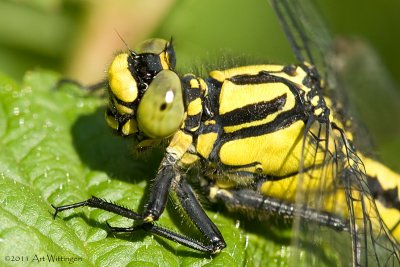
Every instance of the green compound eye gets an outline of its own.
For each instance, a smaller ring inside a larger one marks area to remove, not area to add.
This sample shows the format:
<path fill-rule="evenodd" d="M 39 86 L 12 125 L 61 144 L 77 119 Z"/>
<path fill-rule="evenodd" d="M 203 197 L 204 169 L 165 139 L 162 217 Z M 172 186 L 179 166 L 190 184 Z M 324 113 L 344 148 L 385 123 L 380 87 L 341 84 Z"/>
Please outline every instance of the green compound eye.
<path fill-rule="evenodd" d="M 160 54 L 169 44 L 167 40 L 157 38 L 153 38 L 151 39 L 145 40 L 135 47 L 135 50 L 134 50 L 137 54 L 146 53 Z"/>
<path fill-rule="evenodd" d="M 168 137 L 178 130 L 181 125 L 184 115 L 184 110 L 181 83 L 179 77 L 175 72 L 168 70 L 163 70 L 154 78 L 149 87 L 143 96 L 138 107 L 137 114 L 137 118 L 139 129 L 147 136 L 155 139 Z"/>

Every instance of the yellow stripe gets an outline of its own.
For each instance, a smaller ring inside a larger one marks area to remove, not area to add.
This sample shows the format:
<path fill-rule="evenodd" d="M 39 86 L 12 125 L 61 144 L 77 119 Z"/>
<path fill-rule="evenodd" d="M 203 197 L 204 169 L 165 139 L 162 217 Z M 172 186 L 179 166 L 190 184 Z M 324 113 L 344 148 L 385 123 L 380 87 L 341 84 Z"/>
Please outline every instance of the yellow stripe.
<path fill-rule="evenodd" d="M 396 173 L 381 163 L 367 157 L 362 156 L 364 155 L 359 154 L 359 155 L 363 162 L 364 163 L 367 175 L 371 177 L 376 177 L 384 190 L 387 190 L 397 188 L 397 190 L 400 190 L 400 175 Z M 398 195 L 400 196 L 400 191 L 398 191 Z"/>
<path fill-rule="evenodd" d="M 274 132 L 257 136 L 245 138 L 229 141 L 222 145 L 219 153 L 220 159 L 222 163 L 231 166 L 240 166 L 250 164 L 254 162 L 261 162 L 264 174 L 272 175 L 278 177 L 285 176 L 298 171 L 300 164 L 300 157 L 302 150 L 302 143 L 304 131 L 304 121 L 297 121 L 288 127 Z M 314 150 L 310 147 L 306 147 L 304 163 L 306 167 L 314 163 Z M 316 165 L 323 159 L 323 152 L 321 155 L 317 155 Z"/>
<path fill-rule="evenodd" d="M 291 76 L 283 72 L 276 73 L 272 73 L 272 75 L 283 78 L 296 84 L 299 88 L 306 92 L 306 93 L 310 91 L 310 88 L 303 85 L 303 81 L 307 74 L 304 70 L 299 67 L 297 67 L 295 73 L 295 75 Z"/>
<path fill-rule="evenodd" d="M 359 154 L 359 156 L 362 160 L 364 164 L 366 171 L 367 175 L 373 178 L 377 179 L 383 190 L 391 190 L 396 189 L 399 197 L 400 195 L 400 175 L 396 173 L 390 169 L 379 162 Z M 400 221 L 400 213 L 398 209 L 394 208 L 389 208 L 382 204 L 378 198 L 375 201 L 382 219 L 390 230 Z M 400 226 L 397 226 L 392 233 L 396 240 L 400 241 Z"/>
<path fill-rule="evenodd" d="M 215 125 L 216 123 L 216 121 L 214 120 L 208 120 L 203 123 L 207 126 L 208 125 Z"/>
<path fill-rule="evenodd" d="M 188 153 L 185 153 L 182 157 L 180 161 L 179 162 L 182 166 L 187 167 L 192 166 L 192 164 L 196 163 L 199 159 L 200 158 L 196 155 Z"/>
<path fill-rule="evenodd" d="M 246 66 L 240 67 L 224 70 L 216 70 L 209 73 L 210 77 L 217 80 L 218 81 L 222 82 L 226 79 L 228 79 L 234 76 L 239 75 L 247 74 L 250 75 L 255 75 L 259 74 L 260 71 L 266 71 L 277 72 L 282 71 L 282 70 L 284 66 L 282 65 L 254 65 L 252 66 Z"/>
<path fill-rule="evenodd" d="M 208 92 L 208 87 L 203 79 L 199 78 L 200 83 L 200 87 L 203 92 L 204 90 L 206 95 Z"/>
<path fill-rule="evenodd" d="M 200 84 L 197 79 L 193 78 L 195 79 L 191 79 L 190 82 L 190 88 L 200 88 Z"/>
<path fill-rule="evenodd" d="M 275 120 L 276 118 L 281 112 L 277 112 L 273 114 L 272 114 L 261 120 L 254 121 L 237 125 L 223 127 L 225 133 L 232 133 L 241 129 L 264 124 L 269 123 Z"/>
<path fill-rule="evenodd" d="M 214 144 L 217 139 L 218 135 L 217 133 L 212 132 L 210 133 L 202 134 L 198 136 L 196 147 L 197 152 L 203 157 L 206 158 L 208 158 L 213 148 Z"/>
<path fill-rule="evenodd" d="M 318 102 L 320 98 L 317 94 L 316 96 L 315 96 L 311 99 L 311 103 L 313 106 L 317 106 L 318 104 Z"/>
<path fill-rule="evenodd" d="M 394 208 L 388 208 L 381 204 L 379 201 L 375 201 L 381 217 L 385 223 L 388 228 L 391 229 L 397 225 L 397 224 L 400 220 L 400 214 L 398 210 Z M 396 239 L 396 240 L 400 241 L 400 226 L 397 226 L 392 233 Z"/>
<path fill-rule="evenodd" d="M 229 81 L 225 81 L 221 89 L 219 100 L 220 102 L 219 113 L 221 115 L 246 105 L 254 104 L 265 101 L 270 101 L 286 93 L 288 97 L 286 101 L 285 110 L 291 109 L 295 104 L 295 99 L 289 88 L 285 84 L 281 83 L 250 84 L 246 85 L 236 85 Z"/>
<path fill-rule="evenodd" d="M 189 103 L 189 104 L 187 108 L 187 114 L 190 116 L 196 115 L 200 113 L 202 110 L 202 103 L 200 98 L 198 98 Z"/>

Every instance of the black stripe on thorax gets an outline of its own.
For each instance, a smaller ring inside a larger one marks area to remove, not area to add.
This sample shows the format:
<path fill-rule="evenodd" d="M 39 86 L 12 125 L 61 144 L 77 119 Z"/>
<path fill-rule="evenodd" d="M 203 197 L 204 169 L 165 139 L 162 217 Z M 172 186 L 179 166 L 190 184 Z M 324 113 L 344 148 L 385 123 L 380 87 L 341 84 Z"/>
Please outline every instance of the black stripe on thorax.
<path fill-rule="evenodd" d="M 305 121 L 308 117 L 306 104 L 304 99 L 304 95 L 302 91 L 298 89 L 297 85 L 289 80 L 281 77 L 276 76 L 266 71 L 261 71 L 255 75 L 243 74 L 245 75 L 237 75 L 227 79 L 236 85 L 271 83 L 282 83 L 286 85 L 292 93 L 295 98 L 295 106 L 291 109 L 281 113 L 272 121 L 265 124 L 243 128 L 231 133 L 223 133 L 223 129 L 221 119 L 222 115 L 218 114 L 219 104 L 219 97 L 220 89 L 223 84 L 213 79 L 207 79 L 207 84 L 209 89 L 209 93 L 205 100 L 207 108 L 205 109 L 207 116 L 203 113 L 203 117 L 216 120 L 216 124 L 211 127 L 202 125 L 196 134 L 200 134 L 210 132 L 219 132 L 219 136 L 209 157 L 211 159 L 217 162 L 219 161 L 218 151 L 222 145 L 228 141 L 251 137 L 273 132 L 287 127 L 299 120 Z M 225 119 L 225 123 L 229 123 L 229 120 Z M 236 119 L 234 124 L 238 124 Z"/>
<path fill-rule="evenodd" d="M 204 133 L 213 131 L 214 132 L 219 132 L 219 136 L 217 140 L 214 145 L 213 149 L 209 156 L 209 159 L 215 162 L 220 162 L 219 157 L 219 151 L 223 144 L 230 141 L 251 137 L 258 136 L 265 134 L 274 132 L 289 126 L 290 125 L 299 120 L 305 120 L 304 114 L 301 114 L 292 110 L 281 113 L 278 115 L 276 119 L 270 123 L 249 127 L 243 128 L 231 133 L 222 133 L 222 128 L 217 124 L 213 125 L 212 129 L 207 127 L 198 132 Z"/>
<path fill-rule="evenodd" d="M 198 113 L 198 114 L 190 116 L 188 115 L 185 120 L 184 123 L 184 129 L 190 132 L 194 131 L 192 130 L 194 129 L 200 125 L 200 124 L 202 113 Z"/>
<path fill-rule="evenodd" d="M 249 122 L 256 121 L 266 118 L 267 116 L 276 112 L 282 109 L 286 103 L 287 97 L 286 93 L 272 100 L 268 101 L 264 101 L 252 104 L 249 104 L 226 113 L 220 115 L 219 121 L 222 126 L 231 126 L 238 125 Z"/>
<path fill-rule="evenodd" d="M 287 79 L 278 76 L 274 76 L 272 72 L 264 71 L 260 71 L 258 74 L 254 75 L 247 74 L 239 75 L 234 76 L 228 79 L 231 82 L 237 85 L 257 84 L 270 83 L 281 83 L 286 85 L 292 93 L 296 99 L 296 103 L 299 102 L 305 104 L 304 96 L 304 92 L 298 88 L 298 85 Z"/>
<path fill-rule="evenodd" d="M 231 133 L 224 133 L 222 138 L 221 143 L 224 143 L 233 140 L 257 136 L 265 134 L 274 132 L 287 127 L 299 120 L 305 120 L 304 114 L 297 112 L 293 112 L 293 110 L 289 110 L 280 114 L 272 121 L 268 123 L 260 125 L 248 127 L 243 128 L 238 130 Z"/>
<path fill-rule="evenodd" d="M 295 98 L 295 106 L 290 110 L 280 113 L 274 120 L 269 123 L 245 128 L 236 131 L 232 133 L 225 133 L 222 142 L 237 139 L 255 136 L 276 131 L 289 126 L 293 123 L 299 120 L 306 120 L 308 116 L 307 109 L 305 101 L 296 84 L 287 79 L 277 76 L 275 76 L 266 71 L 261 71 L 256 75 L 237 75 L 230 78 L 229 80 L 234 83 L 240 85 L 251 84 L 274 83 L 282 83 L 286 85 L 293 94 Z M 219 119 L 223 116 L 221 114 L 218 118 L 218 123 L 221 123 Z"/>
<path fill-rule="evenodd" d="M 183 91 L 186 102 L 188 104 L 193 101 L 200 97 L 201 97 L 201 90 L 198 88 L 189 88 Z"/>
<path fill-rule="evenodd" d="M 288 80 L 278 76 L 274 76 L 271 72 L 265 71 L 260 71 L 259 73 L 254 75 L 250 74 L 242 74 L 233 76 L 228 79 L 226 79 L 237 85 L 257 84 L 268 83 L 278 82 L 282 82 L 282 78 L 283 79 L 287 81 Z"/>

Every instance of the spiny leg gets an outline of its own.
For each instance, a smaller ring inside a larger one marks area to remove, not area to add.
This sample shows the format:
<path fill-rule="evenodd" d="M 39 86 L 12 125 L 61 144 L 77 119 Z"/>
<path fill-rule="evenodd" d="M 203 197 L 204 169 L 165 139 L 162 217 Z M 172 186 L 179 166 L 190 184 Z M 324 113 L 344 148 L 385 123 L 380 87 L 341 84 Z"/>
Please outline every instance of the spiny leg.
<path fill-rule="evenodd" d="M 171 231 L 161 227 L 156 226 L 152 223 L 146 222 L 140 224 L 132 227 L 124 228 L 113 227 L 109 226 L 113 232 L 133 232 L 139 230 L 143 230 L 163 237 L 193 249 L 214 254 L 219 252 L 227 246 L 218 228 L 208 217 L 201 206 L 192 190 L 190 185 L 186 181 L 185 179 L 181 179 L 177 182 L 175 190 L 180 204 L 187 214 L 190 219 L 203 235 L 206 239 L 207 243 L 202 242 L 180 234 Z"/>
<path fill-rule="evenodd" d="M 199 251 L 206 252 L 212 252 L 208 247 L 197 241 L 164 228 L 156 226 L 151 222 L 142 222 L 137 225 L 130 227 L 125 228 L 115 227 L 110 226 L 107 222 L 107 224 L 111 232 L 133 232 L 141 230 L 160 236 L 188 247 Z M 92 196 L 91 198 L 85 201 L 80 202 L 68 205 L 61 206 L 57 207 L 53 205 L 52 206 L 55 210 L 54 219 L 59 212 L 67 210 L 85 206 L 89 207 L 102 209 L 122 216 L 128 218 L 135 220 L 143 220 L 143 216 L 133 211 L 126 208 L 113 203 L 108 202 L 102 199 Z"/>
<path fill-rule="evenodd" d="M 222 236 L 217 228 L 207 216 L 198 202 L 191 188 L 183 178 L 182 180 L 178 169 L 174 165 L 176 161 L 172 156 L 167 154 L 163 160 L 151 189 L 150 196 L 143 214 L 138 213 L 118 205 L 93 196 L 88 200 L 72 204 L 57 207 L 52 205 L 55 210 L 54 218 L 59 212 L 84 206 L 101 209 L 140 222 L 132 227 L 125 228 L 113 227 L 109 226 L 112 232 L 134 232 L 138 230 L 142 230 L 160 236 L 188 247 L 202 252 L 217 253 L 226 246 Z M 203 242 L 195 240 L 191 238 L 154 225 L 153 221 L 157 220 L 165 208 L 169 191 L 173 180 L 175 180 L 177 185 L 175 189 L 179 200 L 183 208 L 200 231 L 206 238 L 209 244 L 204 244 Z"/>
<path fill-rule="evenodd" d="M 217 253 L 227 246 L 225 242 L 222 235 L 217 227 L 209 218 L 201 206 L 194 193 L 191 187 L 185 179 L 181 179 L 177 186 L 176 192 L 180 203 L 190 219 L 204 236 L 209 243 L 208 245 L 204 245 L 213 253 Z"/>
<path fill-rule="evenodd" d="M 176 161 L 171 155 L 167 154 L 162 161 L 156 177 L 151 188 L 149 199 L 146 203 L 143 215 L 135 212 L 128 209 L 93 196 L 88 200 L 58 207 L 52 205 L 56 211 L 54 217 L 60 212 L 66 210 L 85 206 L 89 207 L 98 208 L 107 211 L 135 220 L 142 220 L 149 222 L 157 220 L 165 208 L 172 180 L 180 174 L 175 170 L 174 165 Z"/>
<path fill-rule="evenodd" d="M 114 213 L 115 214 L 120 215 L 126 218 L 129 218 L 135 220 L 142 220 L 142 215 L 126 208 L 113 203 L 108 202 L 105 200 L 92 196 L 91 198 L 84 201 L 67 205 L 60 206 L 58 207 L 52 204 L 51 205 L 55 210 L 54 217 L 55 219 L 59 212 L 80 207 L 89 207 L 96 208 Z"/>

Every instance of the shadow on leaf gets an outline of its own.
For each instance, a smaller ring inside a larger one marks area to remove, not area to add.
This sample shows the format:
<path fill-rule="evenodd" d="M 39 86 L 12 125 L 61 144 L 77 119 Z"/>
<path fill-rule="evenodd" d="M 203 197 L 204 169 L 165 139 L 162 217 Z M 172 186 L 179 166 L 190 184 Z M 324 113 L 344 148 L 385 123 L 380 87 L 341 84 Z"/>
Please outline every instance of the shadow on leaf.
<path fill-rule="evenodd" d="M 92 114 L 80 116 L 72 127 L 73 144 L 82 162 L 91 169 L 107 173 L 109 177 L 127 182 L 134 183 L 147 179 L 152 179 L 155 175 L 159 163 L 161 159 L 159 154 L 155 151 L 147 156 L 139 158 L 135 158 L 135 140 L 132 138 L 123 138 L 112 133 L 112 132 L 106 124 L 104 117 L 105 107 L 100 107 Z"/>

